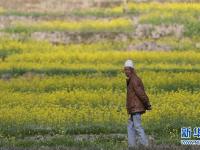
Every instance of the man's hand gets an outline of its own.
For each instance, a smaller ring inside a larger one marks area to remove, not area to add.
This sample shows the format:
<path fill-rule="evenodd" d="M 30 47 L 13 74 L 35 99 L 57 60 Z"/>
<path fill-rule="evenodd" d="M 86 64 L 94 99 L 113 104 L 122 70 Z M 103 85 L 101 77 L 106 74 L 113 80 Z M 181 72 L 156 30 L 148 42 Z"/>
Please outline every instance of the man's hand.
<path fill-rule="evenodd" d="M 145 103 L 144 105 L 146 110 L 152 110 L 152 108 L 150 104 L 151 103 Z"/>
<path fill-rule="evenodd" d="M 150 106 L 146 108 L 148 110 L 146 111 L 151 111 L 152 110 L 151 106 Z"/>

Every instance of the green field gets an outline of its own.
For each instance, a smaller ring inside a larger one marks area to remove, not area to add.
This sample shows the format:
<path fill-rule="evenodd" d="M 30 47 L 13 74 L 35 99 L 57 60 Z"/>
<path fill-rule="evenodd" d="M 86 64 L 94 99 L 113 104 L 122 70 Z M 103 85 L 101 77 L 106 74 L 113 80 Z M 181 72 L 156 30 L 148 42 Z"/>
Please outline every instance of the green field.
<path fill-rule="evenodd" d="M 50 147 L 70 147 L 76 149 L 126 149 L 127 145 L 127 121 L 128 117 L 125 106 L 126 92 L 126 79 L 123 73 L 123 65 L 126 59 L 132 59 L 136 67 L 136 71 L 143 81 L 152 106 L 152 111 L 145 113 L 142 117 L 142 122 L 146 133 L 154 138 L 154 145 L 169 145 L 180 146 L 180 127 L 195 127 L 200 125 L 200 105 L 199 101 L 200 93 L 200 42 L 200 22 L 199 18 L 200 8 L 200 3 L 140 3 L 128 2 L 129 11 L 124 14 L 122 5 L 109 7 L 97 7 L 77 9 L 67 12 L 54 12 L 50 10 L 46 12 L 29 12 L 9 9 L 4 6 L 0 11 L 2 17 L 11 17 L 0 29 L 1 33 L 0 42 L 0 123 L 0 147 L 38 148 L 42 146 Z M 68 34 L 72 33 L 82 39 L 81 41 L 74 40 L 64 43 L 58 40 L 56 44 L 49 39 L 33 38 L 32 34 L 37 32 L 46 34 L 63 33 Z M 130 45 L 142 44 L 146 42 L 153 42 L 170 46 L 170 50 L 137 50 L 133 47 L 126 48 Z M 138 25 L 147 25 L 151 25 L 143 35 L 137 36 Z M 82 136 L 92 135 L 96 138 L 90 140 L 78 140 L 74 137 Z M 155 28 L 161 26 L 174 26 L 165 33 Z M 179 31 L 174 25 L 183 25 L 183 31 Z M 152 37 L 152 30 L 159 34 L 159 38 Z M 137 24 L 131 17 L 138 16 Z M 95 41 L 90 41 L 89 37 L 94 37 Z M 95 40 L 97 34 L 102 35 Z M 123 40 L 122 36 L 128 37 Z M 120 40 L 115 39 L 117 35 Z"/>

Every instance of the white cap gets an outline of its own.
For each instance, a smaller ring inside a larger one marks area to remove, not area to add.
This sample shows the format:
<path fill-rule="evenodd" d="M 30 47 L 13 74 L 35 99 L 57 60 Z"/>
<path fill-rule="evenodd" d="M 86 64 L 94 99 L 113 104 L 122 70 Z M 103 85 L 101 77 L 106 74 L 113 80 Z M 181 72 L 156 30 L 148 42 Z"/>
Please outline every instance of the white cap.
<path fill-rule="evenodd" d="M 129 67 L 134 68 L 133 61 L 131 60 L 126 60 L 125 65 L 124 63 L 124 67 Z"/>

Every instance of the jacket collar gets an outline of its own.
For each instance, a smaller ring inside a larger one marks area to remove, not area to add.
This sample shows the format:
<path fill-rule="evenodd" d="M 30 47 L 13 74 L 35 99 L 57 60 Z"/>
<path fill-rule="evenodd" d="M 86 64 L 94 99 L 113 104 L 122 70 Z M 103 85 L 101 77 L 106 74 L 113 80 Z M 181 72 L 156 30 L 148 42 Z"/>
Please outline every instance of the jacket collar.
<path fill-rule="evenodd" d="M 127 86 L 128 86 L 133 75 L 132 75 L 128 78 L 126 78 L 126 80 Z"/>

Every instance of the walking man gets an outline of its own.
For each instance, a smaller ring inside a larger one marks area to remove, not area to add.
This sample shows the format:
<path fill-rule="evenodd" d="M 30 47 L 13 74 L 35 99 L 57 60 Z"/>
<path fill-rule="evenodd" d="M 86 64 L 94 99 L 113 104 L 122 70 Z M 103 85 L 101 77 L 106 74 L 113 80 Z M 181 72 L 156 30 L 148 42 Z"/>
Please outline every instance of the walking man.
<path fill-rule="evenodd" d="M 146 95 L 142 80 L 138 77 L 134 68 L 134 64 L 133 64 L 132 60 L 127 60 L 124 65 L 124 70 L 125 74 L 127 77 L 126 81 L 127 85 L 127 93 L 126 104 L 127 112 L 130 116 L 130 118 L 128 120 L 128 124 L 127 128 L 128 132 L 128 146 L 129 148 L 136 147 L 136 133 L 138 136 L 140 144 L 146 147 L 147 145 L 148 147 L 148 140 L 143 128 L 141 124 L 141 115 L 147 111 L 145 110 L 151 110 L 151 107 L 148 96 Z"/>

